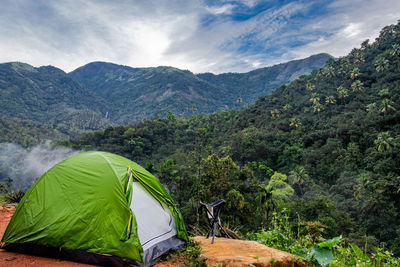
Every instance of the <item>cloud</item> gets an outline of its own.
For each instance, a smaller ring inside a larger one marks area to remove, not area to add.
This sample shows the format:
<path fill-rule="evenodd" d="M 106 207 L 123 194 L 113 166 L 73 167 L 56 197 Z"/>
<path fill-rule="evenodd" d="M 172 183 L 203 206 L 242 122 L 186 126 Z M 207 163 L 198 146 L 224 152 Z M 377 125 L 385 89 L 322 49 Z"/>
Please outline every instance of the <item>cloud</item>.
<path fill-rule="evenodd" d="M 137 67 L 168 65 L 197 72 L 225 72 L 232 71 L 241 72 L 290 60 L 309 56 L 316 53 L 327 52 L 335 56 L 343 56 L 367 38 L 375 38 L 383 26 L 394 23 L 400 16 L 400 2 L 396 0 L 380 1 L 376 0 L 360 1 L 352 1 L 338 0 L 329 2 L 320 0 L 287 2 L 250 0 L 246 1 L 229 1 L 173 0 L 169 1 L 157 0 L 144 1 L 122 0 L 109 1 L 101 0 L 77 0 L 73 1 L 39 0 L 3 0 L 0 12 L 0 39 L 0 62 L 21 61 L 37 66 L 50 64 L 69 71 L 92 61 L 107 61 Z"/>
<path fill-rule="evenodd" d="M 57 148 L 51 147 L 50 143 L 47 143 L 26 149 L 16 144 L 8 143 L 2 143 L 0 146 L 0 181 L 9 178 L 13 179 L 13 187 L 19 189 L 26 189 L 30 187 L 34 181 L 57 163 L 75 154 L 81 153 L 81 151 L 76 151 L 66 148 Z"/>
<path fill-rule="evenodd" d="M 345 56 L 355 47 L 360 47 L 360 44 L 367 39 L 373 40 L 378 36 L 380 31 L 384 26 L 396 23 L 400 16 L 400 2 L 395 0 L 381 1 L 377 0 L 359 1 L 345 1 L 341 0 L 335 2 L 329 6 L 329 12 L 327 16 L 318 20 L 315 26 L 316 29 L 329 29 L 330 36 L 323 36 L 302 46 L 298 47 L 289 52 L 285 55 L 290 58 L 301 58 L 310 55 L 310 53 L 315 53 L 326 52 L 336 57 Z"/>

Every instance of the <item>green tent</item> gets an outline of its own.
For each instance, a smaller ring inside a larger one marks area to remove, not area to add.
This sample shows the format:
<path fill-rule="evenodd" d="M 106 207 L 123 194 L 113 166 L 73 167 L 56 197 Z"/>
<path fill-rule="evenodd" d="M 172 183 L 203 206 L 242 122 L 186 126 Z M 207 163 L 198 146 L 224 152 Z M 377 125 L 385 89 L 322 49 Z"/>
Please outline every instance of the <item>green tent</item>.
<path fill-rule="evenodd" d="M 188 238 L 182 217 L 167 191 L 155 177 L 139 165 L 123 157 L 103 152 L 85 152 L 71 157 L 55 165 L 38 179 L 21 200 L 8 226 L 2 239 L 4 249 L 103 265 L 131 265 L 148 266 L 154 264 L 160 256 L 170 250 L 180 248 Z"/>

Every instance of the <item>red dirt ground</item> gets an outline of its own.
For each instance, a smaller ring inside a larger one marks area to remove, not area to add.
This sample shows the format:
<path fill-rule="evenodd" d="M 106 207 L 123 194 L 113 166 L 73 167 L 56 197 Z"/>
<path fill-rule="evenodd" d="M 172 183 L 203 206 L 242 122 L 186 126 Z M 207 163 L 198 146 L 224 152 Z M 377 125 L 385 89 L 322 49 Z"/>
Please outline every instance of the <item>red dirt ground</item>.
<path fill-rule="evenodd" d="M 222 238 L 215 238 L 214 244 L 211 244 L 211 238 L 206 238 L 203 236 L 198 236 L 193 239 L 197 242 L 200 242 L 200 246 L 202 249 L 202 256 L 207 257 L 207 266 L 214 266 L 220 264 L 223 266 L 247 267 L 251 264 L 258 267 L 264 267 L 271 266 L 278 267 L 301 266 L 305 266 L 305 264 L 300 262 L 298 257 L 289 253 L 268 247 L 254 241 L 250 241 Z"/>
<path fill-rule="evenodd" d="M 202 250 L 202 256 L 207 258 L 207 265 L 212 266 L 221 262 L 225 266 L 248 266 L 250 263 L 256 266 L 276 266 L 304 266 L 299 262 L 297 257 L 291 254 L 285 252 L 270 248 L 253 241 L 246 241 L 221 238 L 216 238 L 215 243 L 211 245 L 211 238 L 207 239 L 201 236 L 197 236 L 194 241 L 200 242 Z M 85 264 L 48 258 L 10 252 L 0 249 L 0 266 L 23 267 L 37 266 L 50 267 L 54 266 L 75 267 L 82 267 L 95 266 Z M 15 210 L 16 204 L 0 204 L 0 237 L 2 237 L 7 226 Z M 171 262 L 160 262 L 153 267 L 179 267 L 179 257 Z"/>

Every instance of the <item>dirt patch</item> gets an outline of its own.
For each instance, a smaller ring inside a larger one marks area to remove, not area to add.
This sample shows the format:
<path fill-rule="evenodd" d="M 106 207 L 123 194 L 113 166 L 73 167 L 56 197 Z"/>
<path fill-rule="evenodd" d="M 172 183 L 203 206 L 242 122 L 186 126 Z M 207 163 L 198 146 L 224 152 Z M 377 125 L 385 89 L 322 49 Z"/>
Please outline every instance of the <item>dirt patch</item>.
<path fill-rule="evenodd" d="M 254 241 L 250 241 L 222 238 L 215 238 L 214 244 L 211 244 L 211 238 L 206 239 L 204 236 L 198 236 L 193 239 L 197 242 L 200 242 L 200 246 L 202 249 L 202 256 L 207 257 L 207 266 L 212 266 L 215 264 L 221 264 L 224 266 L 234 266 L 238 267 L 243 266 L 247 267 L 251 264 L 261 267 L 268 266 L 280 267 L 293 266 L 304 266 L 306 265 L 300 262 L 298 257 L 289 253 L 268 247 Z"/>

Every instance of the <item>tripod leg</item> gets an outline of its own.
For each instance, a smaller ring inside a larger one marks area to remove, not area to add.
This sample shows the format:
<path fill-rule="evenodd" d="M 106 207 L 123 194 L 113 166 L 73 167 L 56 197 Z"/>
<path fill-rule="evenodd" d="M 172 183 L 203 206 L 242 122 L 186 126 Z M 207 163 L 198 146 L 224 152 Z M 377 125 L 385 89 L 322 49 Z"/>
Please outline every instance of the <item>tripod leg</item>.
<path fill-rule="evenodd" d="M 215 243 L 214 242 L 214 239 L 217 225 L 217 222 L 214 222 L 213 233 L 212 241 L 211 244 Z"/>
<path fill-rule="evenodd" d="M 232 238 L 226 231 L 223 226 L 221 226 L 218 222 L 218 225 L 220 228 L 223 233 L 224 231 L 224 235 L 225 234 L 227 238 Z"/>

